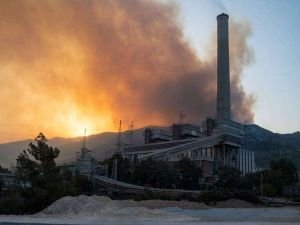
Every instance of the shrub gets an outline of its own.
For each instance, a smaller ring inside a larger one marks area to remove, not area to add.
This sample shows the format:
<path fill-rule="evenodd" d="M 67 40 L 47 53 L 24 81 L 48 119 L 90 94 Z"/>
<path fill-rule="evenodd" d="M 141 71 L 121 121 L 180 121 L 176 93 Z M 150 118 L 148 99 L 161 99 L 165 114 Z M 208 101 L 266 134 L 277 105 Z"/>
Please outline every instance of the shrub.
<path fill-rule="evenodd" d="M 263 187 L 263 192 L 264 196 L 271 197 L 275 197 L 277 195 L 277 191 L 275 187 L 271 184 L 263 184 L 262 189 Z"/>
<path fill-rule="evenodd" d="M 0 214 L 23 214 L 25 211 L 25 206 L 24 202 L 21 198 L 17 197 L 10 197 L 0 200 Z"/>
<path fill-rule="evenodd" d="M 229 199 L 233 197 L 232 193 L 224 191 L 205 191 L 199 196 L 199 200 L 200 202 L 204 202 L 206 204 L 210 204 L 211 202 L 216 203 L 218 201 L 224 201 Z"/>
<path fill-rule="evenodd" d="M 291 197 L 291 200 L 295 202 L 300 202 L 300 196 L 295 196 Z"/>
<path fill-rule="evenodd" d="M 254 192 L 245 190 L 240 190 L 242 191 L 236 191 L 234 194 L 234 198 L 235 198 L 249 202 L 254 203 L 256 204 L 260 202 L 259 198 L 258 197 Z"/>

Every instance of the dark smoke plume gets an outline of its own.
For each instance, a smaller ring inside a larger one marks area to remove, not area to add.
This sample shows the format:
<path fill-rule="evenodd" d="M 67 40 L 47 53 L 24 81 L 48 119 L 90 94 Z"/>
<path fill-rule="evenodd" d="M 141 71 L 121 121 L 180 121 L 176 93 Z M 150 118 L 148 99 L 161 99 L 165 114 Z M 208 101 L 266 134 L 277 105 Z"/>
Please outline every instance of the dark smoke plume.
<path fill-rule="evenodd" d="M 178 120 L 178 114 L 183 109 L 187 115 L 187 121 L 198 122 L 208 115 L 215 116 L 216 76 L 215 50 L 208 58 L 200 59 L 184 39 L 181 27 L 176 21 L 178 9 L 173 5 L 147 0 L 42 0 L 10 0 L 0 2 L 0 78 L 2 86 L 0 90 L 0 101 L 2 105 L 0 113 L 0 130 L 6 129 L 10 138 L 31 137 L 41 130 L 50 136 L 57 135 L 80 135 L 85 126 L 91 132 L 117 129 L 118 121 L 121 117 L 126 124 L 133 120 L 138 127 L 151 124 L 165 125 Z M 250 33 L 249 25 L 232 23 L 230 35 L 233 112 L 236 120 L 253 122 L 253 98 L 245 93 L 240 81 L 240 75 L 243 69 L 252 59 L 246 40 Z"/>

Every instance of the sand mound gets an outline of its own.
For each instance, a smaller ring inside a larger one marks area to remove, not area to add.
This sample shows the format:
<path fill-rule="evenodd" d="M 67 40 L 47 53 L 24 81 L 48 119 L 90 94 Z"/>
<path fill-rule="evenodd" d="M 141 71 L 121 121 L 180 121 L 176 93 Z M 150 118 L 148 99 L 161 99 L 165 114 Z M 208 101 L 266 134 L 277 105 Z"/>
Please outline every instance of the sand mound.
<path fill-rule="evenodd" d="M 254 206 L 250 203 L 242 200 L 234 199 L 229 199 L 229 200 L 217 202 L 216 207 L 219 208 L 253 208 Z"/>
<path fill-rule="evenodd" d="M 96 214 L 116 212 L 120 213 L 125 208 L 135 208 L 136 211 L 138 209 L 143 211 L 151 209 L 173 208 L 192 209 L 205 209 L 209 208 L 203 203 L 200 203 L 184 201 L 173 201 L 151 200 L 144 201 L 122 200 L 124 201 L 111 200 L 110 198 L 103 196 L 86 196 L 83 195 L 75 197 L 64 197 L 58 200 L 40 213 L 50 215 L 73 215 L 80 214 L 85 215 L 87 214 L 92 215 Z"/>
<path fill-rule="evenodd" d="M 64 197 L 58 200 L 41 212 L 42 214 L 51 215 L 61 215 L 82 214 L 93 214 L 106 208 L 112 201 L 110 198 L 102 196 L 90 196 L 79 195 L 81 196 L 73 197 L 69 197 L 71 196 Z"/>
<path fill-rule="evenodd" d="M 105 218 L 139 218 L 137 217 L 146 218 L 155 218 L 159 217 L 168 218 L 187 219 L 187 216 L 177 215 L 171 212 L 166 212 L 159 209 L 169 207 L 194 208 L 200 208 L 206 206 L 202 204 L 184 202 L 166 201 L 155 200 L 153 201 L 144 201 L 138 202 L 131 200 L 126 200 L 122 201 L 112 200 L 110 198 L 102 196 L 86 196 L 82 195 L 75 197 L 65 197 L 58 200 L 41 212 L 36 215 L 39 216 L 71 216 L 80 217 L 85 216 Z"/>

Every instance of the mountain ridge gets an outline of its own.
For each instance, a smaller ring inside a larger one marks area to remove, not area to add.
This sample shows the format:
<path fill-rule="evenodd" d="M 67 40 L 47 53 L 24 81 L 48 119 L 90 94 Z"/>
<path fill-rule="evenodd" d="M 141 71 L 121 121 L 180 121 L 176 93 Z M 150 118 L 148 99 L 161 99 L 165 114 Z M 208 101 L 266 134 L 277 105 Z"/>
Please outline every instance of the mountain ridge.
<path fill-rule="evenodd" d="M 259 167 L 266 165 L 271 159 L 286 156 L 296 162 L 300 162 L 300 133 L 299 131 L 283 134 L 275 133 L 260 126 L 255 124 L 245 125 L 245 139 L 244 144 L 247 149 L 256 152 L 256 161 Z M 103 132 L 98 134 L 94 134 L 87 136 L 87 148 L 93 151 L 94 157 L 99 160 L 102 160 L 112 155 L 117 149 L 116 145 L 118 136 L 118 132 Z M 82 145 L 83 136 L 71 138 L 55 137 L 48 140 L 48 145 L 59 148 L 61 150 L 60 155 L 57 161 L 59 164 L 66 162 L 75 161 L 76 157 L 76 152 L 79 152 Z M 34 142 L 34 139 L 23 140 L 0 144 L 0 165 L 4 167 L 9 167 L 11 163 L 15 164 L 15 160 L 22 150 L 27 149 L 30 142 Z M 122 139 L 124 144 L 129 144 L 132 139 L 132 144 L 140 144 L 144 143 L 143 131 L 146 127 L 145 127 L 133 130 L 132 138 L 130 138 L 129 130 L 122 132 Z M 156 128 L 168 129 L 168 127 L 148 126 L 147 127 Z"/>

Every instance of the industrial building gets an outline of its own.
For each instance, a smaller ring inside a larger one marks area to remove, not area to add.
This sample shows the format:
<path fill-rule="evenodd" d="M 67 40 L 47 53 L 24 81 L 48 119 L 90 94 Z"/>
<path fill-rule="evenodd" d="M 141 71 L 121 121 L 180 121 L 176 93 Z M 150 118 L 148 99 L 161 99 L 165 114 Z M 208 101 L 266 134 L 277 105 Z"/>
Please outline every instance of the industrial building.
<path fill-rule="evenodd" d="M 124 146 L 121 151 L 126 158 L 144 160 L 150 158 L 157 160 L 177 161 L 185 157 L 195 161 L 201 166 L 204 176 L 208 177 L 212 177 L 217 174 L 217 169 L 221 166 L 227 166 L 237 168 L 244 174 L 256 171 L 255 158 L 254 152 L 244 149 L 242 142 L 244 133 L 242 124 L 231 120 L 230 80 L 229 53 L 229 43 L 228 24 L 229 16 L 223 13 L 217 16 L 217 103 L 216 110 L 217 118 L 207 118 L 200 126 L 178 123 L 171 126 L 170 130 L 151 129 L 147 128 L 144 134 L 145 140 L 145 144 L 132 146 Z"/>
<path fill-rule="evenodd" d="M 86 135 L 84 135 L 81 151 L 77 153 L 76 161 L 75 166 L 75 174 L 84 176 L 99 175 L 103 175 L 107 176 L 107 167 L 100 165 L 98 161 L 94 159 L 92 155 L 92 151 L 87 148 L 86 145 Z M 71 172 L 73 172 L 73 164 L 70 164 L 69 166 Z M 65 169 L 69 168 L 65 165 Z"/>

